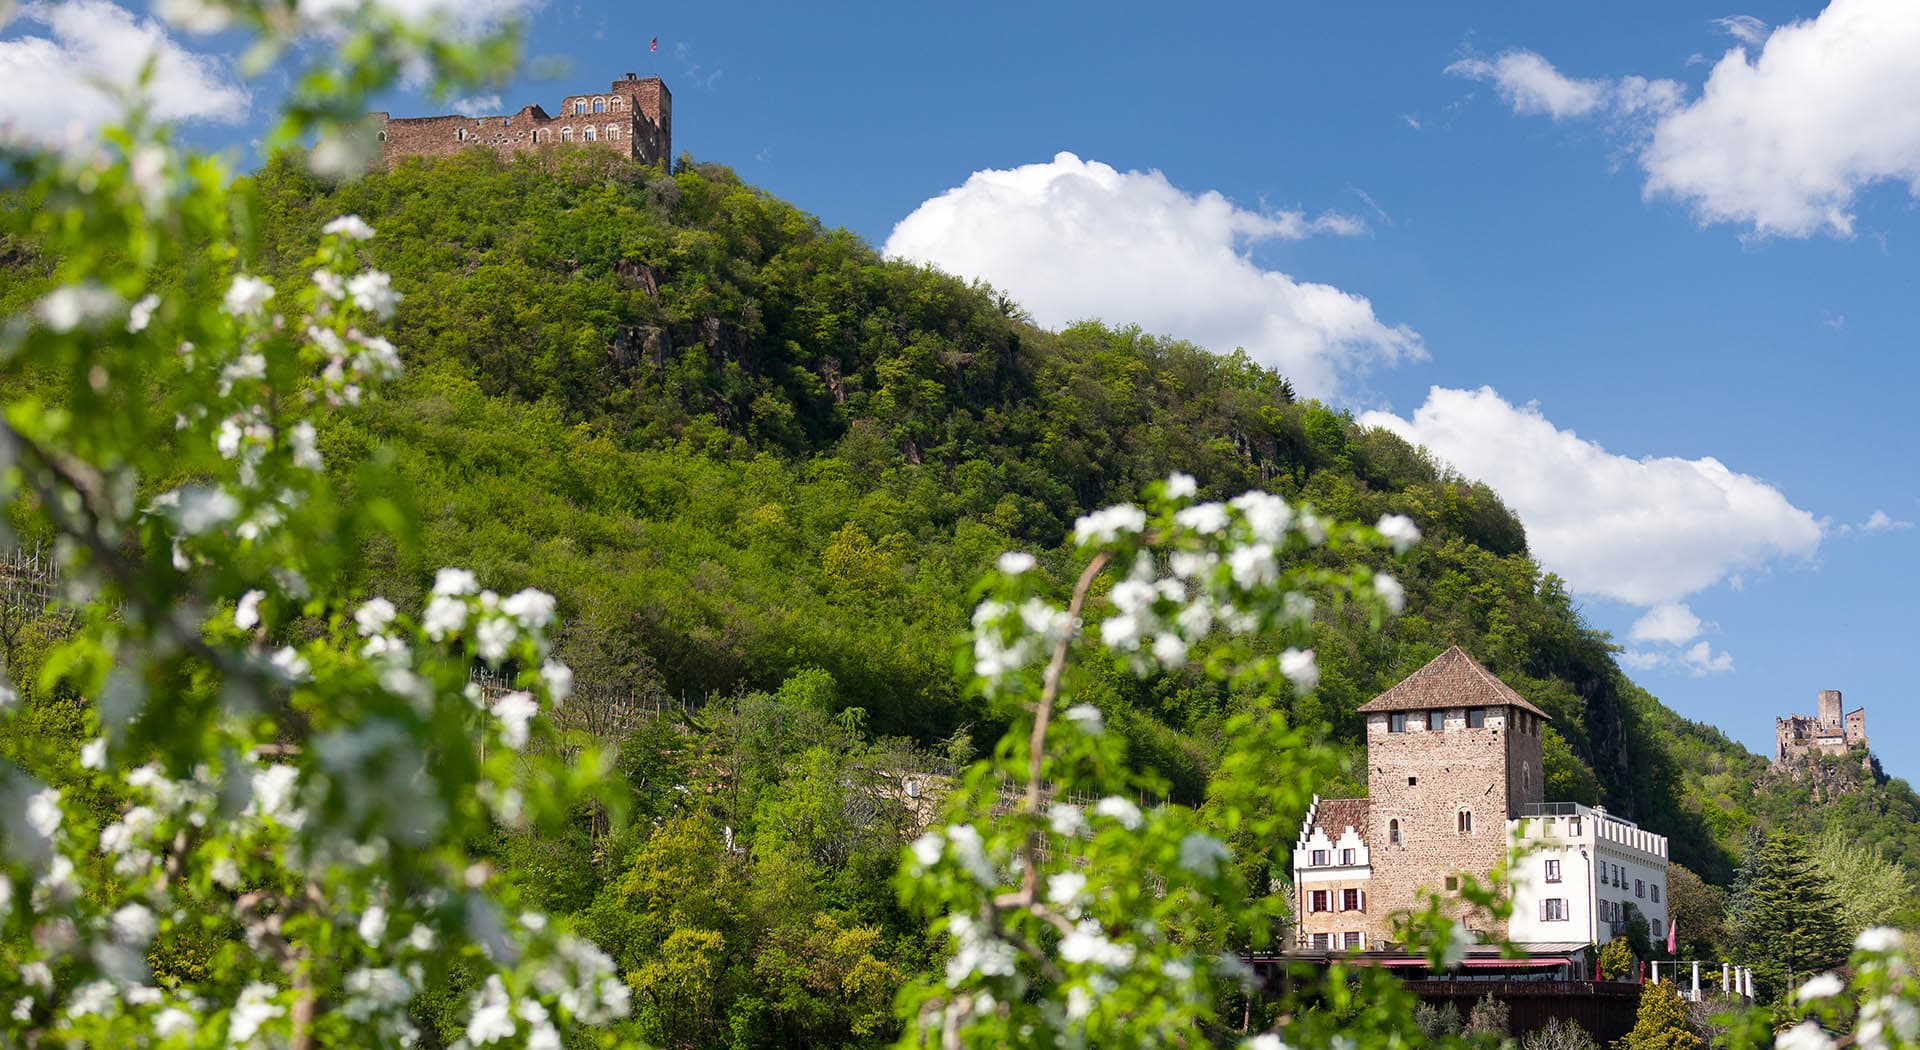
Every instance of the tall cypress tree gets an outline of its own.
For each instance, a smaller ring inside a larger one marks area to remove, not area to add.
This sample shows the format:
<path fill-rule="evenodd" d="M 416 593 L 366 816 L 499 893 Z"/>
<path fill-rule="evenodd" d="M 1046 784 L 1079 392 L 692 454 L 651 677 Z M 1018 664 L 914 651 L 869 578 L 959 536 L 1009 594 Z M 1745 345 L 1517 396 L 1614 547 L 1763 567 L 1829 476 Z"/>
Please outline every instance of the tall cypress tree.
<path fill-rule="evenodd" d="M 1740 961 L 1753 969 L 1762 997 L 1774 997 L 1786 991 L 1792 983 L 1845 962 L 1849 945 L 1840 921 L 1840 906 L 1818 868 L 1804 839 L 1794 832 L 1778 831 L 1771 835 L 1743 871 L 1748 878 L 1734 919 L 1742 952 Z"/>

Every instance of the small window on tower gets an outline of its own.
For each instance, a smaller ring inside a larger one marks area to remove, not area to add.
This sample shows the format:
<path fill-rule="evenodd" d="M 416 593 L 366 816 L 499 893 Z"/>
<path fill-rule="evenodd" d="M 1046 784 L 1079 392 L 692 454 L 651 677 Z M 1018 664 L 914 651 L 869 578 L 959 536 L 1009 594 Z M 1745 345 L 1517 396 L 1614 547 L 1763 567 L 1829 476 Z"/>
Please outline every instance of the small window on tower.
<path fill-rule="evenodd" d="M 1398 819 L 1394 819 L 1389 822 L 1388 836 L 1390 844 L 1400 844 L 1401 840 L 1401 827 Z"/>
<path fill-rule="evenodd" d="M 1467 727 L 1472 728 L 1484 728 L 1486 723 L 1486 708 L 1468 708 L 1467 713 Z"/>
<path fill-rule="evenodd" d="M 1427 730 L 1436 732 L 1444 730 L 1444 711 L 1439 710 L 1429 711 L 1427 717 Z"/>
<path fill-rule="evenodd" d="M 1409 776 L 1407 782 L 1409 787 L 1417 785 L 1417 776 Z"/>
<path fill-rule="evenodd" d="M 1473 815 L 1471 810 L 1463 809 L 1457 812 L 1457 829 L 1460 834 L 1471 834 L 1473 830 Z"/>
<path fill-rule="evenodd" d="M 1404 713 L 1391 713 L 1389 716 L 1389 733 L 1402 733 L 1406 732 L 1407 722 L 1407 715 Z"/>
<path fill-rule="evenodd" d="M 1561 868 L 1561 861 L 1557 859 L 1546 859 L 1545 864 L 1545 881 L 1549 883 L 1557 883 L 1562 881 Z"/>

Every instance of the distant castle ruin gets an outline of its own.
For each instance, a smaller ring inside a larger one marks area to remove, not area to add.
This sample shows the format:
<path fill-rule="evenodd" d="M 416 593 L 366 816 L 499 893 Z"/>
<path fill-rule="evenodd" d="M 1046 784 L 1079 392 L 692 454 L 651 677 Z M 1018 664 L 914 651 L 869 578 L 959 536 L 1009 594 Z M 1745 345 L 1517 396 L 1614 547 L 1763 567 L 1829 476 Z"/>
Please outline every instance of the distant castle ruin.
<path fill-rule="evenodd" d="M 1856 750 L 1864 750 L 1868 747 L 1863 706 L 1843 715 L 1842 694 L 1837 690 L 1823 690 L 1818 693 L 1817 715 L 1810 716 L 1796 714 L 1776 718 L 1776 765 L 1815 755 L 1845 755 Z"/>
<path fill-rule="evenodd" d="M 369 114 L 379 142 L 383 166 L 390 168 L 396 161 L 413 156 L 447 156 L 469 148 L 485 147 L 505 156 L 569 143 L 606 149 L 664 168 L 671 163 L 671 96 L 660 77 L 639 78 L 630 72 L 604 92 L 566 96 L 558 116 L 551 116 L 537 104 L 525 106 L 511 116 L 438 116 L 394 118 L 383 112 Z"/>

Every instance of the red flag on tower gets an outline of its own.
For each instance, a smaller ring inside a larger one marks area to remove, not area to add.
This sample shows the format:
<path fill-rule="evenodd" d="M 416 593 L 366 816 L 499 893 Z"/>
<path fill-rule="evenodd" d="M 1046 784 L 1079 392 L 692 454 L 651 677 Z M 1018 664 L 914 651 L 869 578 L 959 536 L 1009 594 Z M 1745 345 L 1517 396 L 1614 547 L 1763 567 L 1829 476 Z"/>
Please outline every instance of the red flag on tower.
<path fill-rule="evenodd" d="M 649 48 L 650 52 L 657 52 L 658 48 L 658 39 L 657 36 L 651 39 Z"/>

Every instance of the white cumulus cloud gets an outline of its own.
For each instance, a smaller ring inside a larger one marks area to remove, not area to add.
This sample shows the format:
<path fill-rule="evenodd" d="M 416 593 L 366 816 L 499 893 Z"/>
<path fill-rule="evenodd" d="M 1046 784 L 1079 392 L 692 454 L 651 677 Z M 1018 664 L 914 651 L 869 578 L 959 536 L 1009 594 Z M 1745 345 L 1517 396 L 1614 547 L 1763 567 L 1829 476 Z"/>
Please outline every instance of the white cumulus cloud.
<path fill-rule="evenodd" d="M 1644 194 L 1683 202 L 1701 223 L 1744 225 L 1760 236 L 1853 235 L 1859 194 L 1881 184 L 1904 185 L 1912 197 L 1920 186 L 1920 33 L 1920 4 L 1910 0 L 1834 0 L 1817 16 L 1771 28 L 1752 16 L 1728 16 L 1713 23 L 1742 43 L 1715 61 L 1697 96 L 1689 101 L 1675 82 L 1662 80 L 1577 80 L 1560 75 L 1548 61 L 1528 51 L 1510 52 L 1494 62 L 1455 62 L 1448 71 L 1494 81 L 1517 111 L 1565 119 L 1604 112 L 1635 119 L 1638 163 L 1645 173 Z M 1637 91 L 1647 96 L 1637 108 L 1631 101 Z"/>
<path fill-rule="evenodd" d="M 1493 60 L 1465 59 L 1449 64 L 1446 73 L 1494 83 L 1497 93 L 1520 115 L 1547 115 L 1556 121 L 1605 113 L 1620 117 L 1663 113 L 1680 104 L 1685 90 L 1677 81 L 1629 76 L 1616 79 L 1574 79 L 1563 74 L 1546 59 L 1533 51 L 1511 50 Z"/>
<path fill-rule="evenodd" d="M 38 29 L 0 43 L 0 132 L 52 144 L 72 140 L 120 117 L 123 109 L 120 96 L 140 90 L 156 120 L 234 124 L 247 118 L 251 99 L 224 58 L 187 51 L 155 20 L 139 17 L 108 0 L 63 0 L 57 3 L 29 3 L 19 9 L 19 21 Z M 150 61 L 153 73 L 143 88 L 139 85 L 140 74 Z"/>
<path fill-rule="evenodd" d="M 957 276 L 984 279 L 1022 303 L 1040 324 L 1053 327 L 1091 318 L 1173 334 L 1224 353 L 1238 348 L 1286 375 L 1303 394 L 1327 397 L 1368 368 L 1426 356 L 1420 337 L 1408 327 L 1383 323 L 1366 297 L 1257 266 L 1246 253 L 1254 242 L 1362 232 L 1362 223 L 1344 214 L 1246 210 L 1217 192 L 1189 193 L 1174 186 L 1159 172 L 1125 171 L 1063 151 L 1048 162 L 973 173 L 962 185 L 923 203 L 897 225 L 883 248 L 885 255 L 932 264 Z"/>
<path fill-rule="evenodd" d="M 1384 427 L 1427 449 L 1465 475 L 1490 483 L 1526 525 L 1531 553 L 1578 592 L 1645 606 L 1671 602 L 1779 559 L 1806 559 L 1817 550 L 1823 530 L 1813 515 L 1792 505 L 1779 490 L 1759 479 L 1730 470 L 1715 458 L 1621 457 L 1550 422 L 1534 406 L 1512 406 L 1491 389 L 1459 390 L 1435 387 L 1409 420 L 1384 412 L 1365 412 L 1361 425 Z"/>
<path fill-rule="evenodd" d="M 1664 602 L 1655 606 L 1631 626 L 1629 637 L 1634 642 L 1655 642 L 1673 645 L 1681 645 L 1691 641 L 1700 634 L 1702 622 L 1685 603 Z"/>
<path fill-rule="evenodd" d="M 470 117 L 483 117 L 502 113 L 502 97 L 497 94 L 487 94 L 455 98 L 449 106 L 453 113 Z"/>
<path fill-rule="evenodd" d="M 1849 523 L 1840 524 L 1835 530 L 1841 537 L 1850 537 L 1860 535 L 1869 535 L 1910 529 L 1914 527 L 1914 522 L 1895 518 L 1883 510 L 1875 509 L 1866 520 L 1857 524 Z"/>

